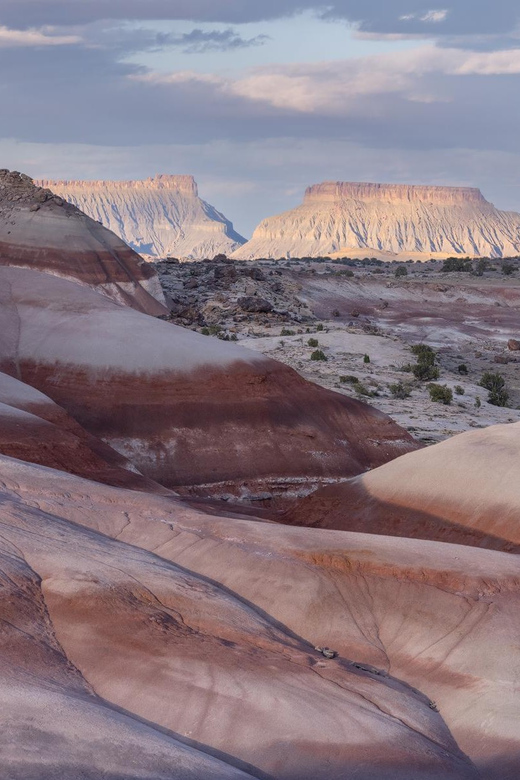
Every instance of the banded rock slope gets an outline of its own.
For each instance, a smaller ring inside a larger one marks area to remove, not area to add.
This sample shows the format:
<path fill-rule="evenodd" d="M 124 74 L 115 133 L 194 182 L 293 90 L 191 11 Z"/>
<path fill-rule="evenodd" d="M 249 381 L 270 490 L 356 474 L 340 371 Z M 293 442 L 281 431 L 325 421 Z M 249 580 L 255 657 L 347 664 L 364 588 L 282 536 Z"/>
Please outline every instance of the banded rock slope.
<path fill-rule="evenodd" d="M 520 422 L 465 433 L 408 456 L 404 456 L 375 470 L 343 483 L 322 489 L 302 501 L 286 514 L 286 522 L 311 526 L 402 536 L 410 536 L 520 552 Z"/>
<path fill-rule="evenodd" d="M 499 211 L 485 199 L 478 189 L 468 188 L 333 182 L 324 182 L 307 189 L 303 204 L 292 210 L 262 221 L 249 242 L 235 252 L 234 257 L 242 259 L 292 257 L 338 256 L 355 254 L 358 249 L 361 254 L 380 253 L 390 253 L 403 259 L 451 255 L 503 257 L 520 254 L 520 214 Z"/>
<path fill-rule="evenodd" d="M 183 329 L 116 304 L 96 292 L 51 275 L 23 269 L 0 268 L 0 369 L 39 389 L 67 411 L 89 433 L 104 440 L 147 477 L 167 487 L 238 495 L 298 491 L 306 485 L 357 474 L 419 446 L 411 436 L 385 415 L 360 402 L 317 387 L 303 380 L 295 371 L 251 351 Z"/>
<path fill-rule="evenodd" d="M 339 780 L 349 773 L 364 780 L 478 780 L 477 769 L 461 750 L 426 695 L 386 673 L 374 674 L 342 657 L 327 662 L 313 648 L 308 637 L 327 635 L 330 617 L 349 643 L 344 604 L 338 599 L 333 569 L 306 559 L 310 552 L 334 546 L 340 558 L 344 550 L 339 533 L 327 541 L 322 532 L 307 532 L 245 521 L 214 521 L 163 498 L 111 488 L 0 456 L 2 519 L 0 562 L 6 585 L 0 593 L 0 609 L 6 626 L 0 635 L 3 739 L 0 754 L 3 768 L 14 778 L 52 776 L 59 780 L 78 775 L 94 780 L 102 769 L 112 777 L 200 779 L 253 777 L 279 780 Z M 267 580 L 263 601 L 280 595 L 283 611 L 292 603 L 292 622 L 299 622 L 307 637 L 289 630 L 251 598 L 270 557 L 274 575 Z M 310 583 L 335 592 L 337 598 L 327 601 L 327 621 L 319 613 L 314 590 L 295 587 L 307 575 Z M 386 550 L 387 566 L 407 564 L 398 551 Z M 507 555 L 493 576 L 511 579 Z M 359 555 L 365 539 L 358 537 L 352 544 L 352 556 Z M 301 533 L 314 535 L 302 548 Z M 236 590 L 221 582 L 236 578 Z M 225 576 L 215 570 L 225 563 Z M 249 577 L 243 565 L 250 559 Z M 402 596 L 395 616 L 405 604 Z"/>
<path fill-rule="evenodd" d="M 112 233 L 90 218 L 46 189 L 36 186 L 27 175 L 0 169 L 0 266 L 32 268 L 79 282 L 95 289 L 116 301 L 153 315 L 165 314 L 164 296 L 155 270 Z"/>
<path fill-rule="evenodd" d="M 171 256 L 201 259 L 219 254 L 230 254 L 246 241 L 235 231 L 231 222 L 213 207 L 199 197 L 197 184 L 191 176 L 158 175 L 145 180 L 131 181 L 62 181 L 42 180 L 38 184 L 50 189 L 114 232 L 138 253 L 150 259 Z"/>

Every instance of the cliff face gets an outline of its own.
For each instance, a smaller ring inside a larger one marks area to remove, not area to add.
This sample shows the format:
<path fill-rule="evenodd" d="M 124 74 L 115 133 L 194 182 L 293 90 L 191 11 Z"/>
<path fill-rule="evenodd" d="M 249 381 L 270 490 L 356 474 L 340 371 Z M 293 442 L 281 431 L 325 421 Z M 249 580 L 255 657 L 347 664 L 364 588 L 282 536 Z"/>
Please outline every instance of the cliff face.
<path fill-rule="evenodd" d="M 259 225 L 250 241 L 235 253 L 235 257 L 249 259 L 261 257 L 308 256 L 347 254 L 358 249 L 364 254 L 370 251 L 390 253 L 405 258 L 411 256 L 428 257 L 439 254 L 499 257 L 518 254 L 520 250 L 520 214 L 501 212 L 485 199 L 478 189 L 470 188 L 331 182 L 324 182 L 307 189 L 303 204 L 295 209 L 265 220 Z"/>
<path fill-rule="evenodd" d="M 149 258 L 172 256 L 199 259 L 221 253 L 231 253 L 244 243 L 244 239 L 234 231 L 232 223 L 212 206 L 199 198 L 196 181 L 190 176 L 175 176 L 159 175 L 142 181 L 59 181 L 43 180 L 38 183 L 54 192 L 109 228 L 140 254 Z"/>

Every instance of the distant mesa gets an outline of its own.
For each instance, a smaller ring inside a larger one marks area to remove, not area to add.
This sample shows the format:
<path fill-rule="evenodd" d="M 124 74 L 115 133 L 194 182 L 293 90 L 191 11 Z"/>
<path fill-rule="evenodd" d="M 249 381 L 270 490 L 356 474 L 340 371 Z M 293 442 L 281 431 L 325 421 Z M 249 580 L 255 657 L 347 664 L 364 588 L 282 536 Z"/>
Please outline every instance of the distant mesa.
<path fill-rule="evenodd" d="M 145 180 L 127 181 L 62 181 L 42 180 L 37 183 L 51 190 L 114 232 L 137 252 L 147 259 L 163 258 L 169 256 L 194 259 L 201 259 L 219 254 L 231 254 L 244 243 L 245 239 L 235 231 L 231 222 L 217 210 L 199 197 L 197 184 L 191 175 L 158 175 Z"/>
<path fill-rule="evenodd" d="M 256 229 L 251 240 L 233 254 L 238 259 L 333 256 L 372 256 L 401 259 L 424 259 L 454 255 L 502 257 L 520 253 L 520 213 L 498 211 L 476 188 L 337 182 L 325 182 L 307 188 L 303 204 L 290 211 L 265 219 Z"/>

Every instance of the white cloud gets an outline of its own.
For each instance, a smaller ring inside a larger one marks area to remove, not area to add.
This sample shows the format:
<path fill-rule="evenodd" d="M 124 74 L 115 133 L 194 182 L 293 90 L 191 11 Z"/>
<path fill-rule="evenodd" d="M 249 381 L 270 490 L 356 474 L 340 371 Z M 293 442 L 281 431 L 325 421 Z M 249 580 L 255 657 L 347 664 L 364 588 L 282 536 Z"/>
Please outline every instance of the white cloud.
<path fill-rule="evenodd" d="M 54 35 L 44 28 L 40 29 L 18 30 L 8 28 L 4 26 L 0 26 L 0 47 L 4 48 L 70 45 L 80 43 L 82 39 L 76 35 Z"/>
<path fill-rule="evenodd" d="M 424 14 L 416 13 L 406 14 L 399 17 L 399 21 L 419 21 L 429 23 L 440 23 L 445 21 L 448 17 L 449 13 L 448 9 L 440 9 L 436 10 L 430 10 Z"/>
<path fill-rule="evenodd" d="M 374 97 L 373 110 L 377 116 L 377 96 L 397 94 L 407 101 L 424 103 L 447 102 L 451 99 L 445 83 L 439 80 L 433 85 L 431 76 L 494 76 L 520 74 L 520 49 L 492 52 L 474 52 L 456 49 L 444 49 L 431 45 L 424 45 L 407 51 L 338 61 L 262 67 L 233 79 L 199 72 L 180 72 L 169 74 L 149 74 L 134 76 L 137 80 L 160 84 L 195 84 L 205 85 L 223 94 L 265 104 L 280 110 L 329 116 L 347 116 L 358 99 L 370 96 Z"/>

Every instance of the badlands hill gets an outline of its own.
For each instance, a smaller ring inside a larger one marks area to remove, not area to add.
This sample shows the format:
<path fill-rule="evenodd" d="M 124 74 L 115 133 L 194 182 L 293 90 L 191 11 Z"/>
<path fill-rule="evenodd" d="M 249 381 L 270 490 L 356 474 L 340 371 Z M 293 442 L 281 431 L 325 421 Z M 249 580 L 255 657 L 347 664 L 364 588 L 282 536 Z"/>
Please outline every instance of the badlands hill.
<path fill-rule="evenodd" d="M 49 262 L 47 222 L 62 205 L 53 202 L 33 213 L 27 199 L 10 221 L 36 213 L 40 221 L 30 223 L 33 263 L 14 262 L 21 235 L 0 254 L 0 606 L 0 776 L 14 780 L 342 780 L 517 780 L 520 770 L 520 709 L 519 705 L 520 557 L 459 544 L 410 538 L 287 526 L 244 515 L 218 498 L 225 483 L 227 492 L 281 486 L 309 490 L 315 483 L 357 474 L 417 448 L 403 430 L 367 405 L 316 388 L 294 372 L 238 346 L 190 332 L 137 310 L 138 279 L 127 299 L 109 299 L 117 264 L 107 267 L 104 285 L 96 285 L 94 258 L 70 250 L 62 234 L 54 233 Z M 439 457 L 412 451 L 403 475 L 418 474 L 410 491 L 435 493 L 432 475 L 447 457 L 453 461 L 452 488 L 468 476 L 460 467 L 468 442 Z M 481 431 L 472 469 L 500 474 L 508 457 L 514 479 L 518 455 L 507 434 Z M 213 501 L 211 516 L 167 488 L 194 484 Z M 19 174 L 4 181 L 2 205 L 18 194 Z M 467 514 L 483 500 L 472 484 L 462 495 Z M 518 507 L 518 490 L 502 491 L 506 509 Z M 73 206 L 54 225 L 57 231 L 78 216 Z M 493 479 L 478 486 L 492 495 Z M 88 276 L 73 279 L 80 266 Z M 44 250 L 38 252 L 38 225 Z"/>
<path fill-rule="evenodd" d="M 303 204 L 292 210 L 264 220 L 256 229 L 251 240 L 235 252 L 234 257 L 244 259 L 265 258 L 370 255 L 397 256 L 403 259 L 453 255 L 502 257 L 520 254 L 520 214 L 499 211 L 485 199 L 478 189 L 467 188 L 332 182 L 327 182 L 307 188 Z"/>
<path fill-rule="evenodd" d="M 246 240 L 234 231 L 233 225 L 218 211 L 199 197 L 197 185 L 192 176 L 159 175 L 142 181 L 59 181 L 43 180 L 38 183 L 43 187 L 48 188 L 114 232 L 138 253 L 149 258 L 159 258 L 167 256 L 197 258 L 212 257 L 220 253 L 230 254 Z"/>

